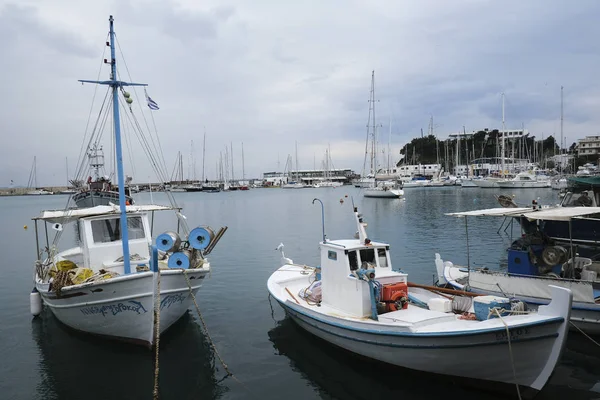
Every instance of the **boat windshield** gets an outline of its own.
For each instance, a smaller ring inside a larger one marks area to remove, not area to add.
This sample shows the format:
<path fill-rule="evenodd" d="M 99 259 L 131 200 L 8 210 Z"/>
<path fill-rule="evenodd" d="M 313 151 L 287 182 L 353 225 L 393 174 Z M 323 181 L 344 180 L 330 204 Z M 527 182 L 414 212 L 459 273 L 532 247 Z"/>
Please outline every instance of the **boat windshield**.
<path fill-rule="evenodd" d="M 577 193 L 568 192 L 565 196 L 561 204 L 562 207 L 579 207 L 584 206 L 588 207 L 593 205 L 593 201 L 587 191 L 583 191 L 582 193 Z"/>
<path fill-rule="evenodd" d="M 94 220 L 91 223 L 93 238 L 95 243 L 105 243 L 117 241 L 121 239 L 120 224 L 119 218 L 112 218 L 108 219 Z M 145 237 L 142 220 L 139 216 L 127 218 L 129 240 L 142 239 Z"/>

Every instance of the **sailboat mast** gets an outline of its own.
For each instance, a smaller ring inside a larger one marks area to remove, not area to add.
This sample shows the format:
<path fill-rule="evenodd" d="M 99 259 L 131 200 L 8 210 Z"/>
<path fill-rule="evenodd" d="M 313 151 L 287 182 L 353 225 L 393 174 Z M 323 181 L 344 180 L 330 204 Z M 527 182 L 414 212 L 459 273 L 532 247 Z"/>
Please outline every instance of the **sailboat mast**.
<path fill-rule="evenodd" d="M 230 142 L 230 146 L 231 152 L 230 150 L 231 156 L 231 182 L 233 182 L 234 178 L 234 170 L 233 155 L 233 151 L 232 142 Z"/>
<path fill-rule="evenodd" d="M 377 136 L 376 129 L 377 125 L 376 124 L 375 101 L 375 91 L 374 70 L 372 73 L 372 95 L 373 117 L 373 130 L 372 134 L 373 134 L 372 148 L 373 152 L 372 154 L 373 160 L 372 159 L 373 169 L 373 174 L 375 178 L 377 171 Z"/>
<path fill-rule="evenodd" d="M 562 169 L 562 158 L 563 138 L 563 125 L 564 121 L 563 116 L 563 86 L 561 86 L 561 117 L 560 124 L 561 140 L 560 147 L 561 151 L 560 152 L 561 156 L 560 160 L 561 166 Z"/>
<path fill-rule="evenodd" d="M 202 182 L 206 181 L 205 180 L 205 152 L 206 136 L 206 132 L 204 129 L 203 147 L 203 151 L 202 170 Z"/>
<path fill-rule="evenodd" d="M 115 137 L 115 147 L 117 162 L 118 185 L 119 191 L 120 219 L 121 236 L 123 252 L 124 269 L 124 273 L 129 275 L 130 271 L 130 259 L 128 241 L 128 234 L 125 195 L 123 159 L 120 126 L 120 119 L 118 97 L 118 91 L 122 84 L 117 79 L 117 75 L 115 49 L 115 37 L 113 25 L 114 21 L 112 14 L 109 19 L 110 28 L 111 70 L 111 81 L 113 105 L 113 118 Z"/>
<path fill-rule="evenodd" d="M 504 96 L 504 92 L 502 92 L 502 132 L 501 153 L 501 161 L 502 169 L 501 173 L 503 178 L 505 175 L 505 113 Z"/>
<path fill-rule="evenodd" d="M 242 159 L 242 177 L 245 182 L 245 166 L 244 153 L 243 142 L 241 143 Z"/>

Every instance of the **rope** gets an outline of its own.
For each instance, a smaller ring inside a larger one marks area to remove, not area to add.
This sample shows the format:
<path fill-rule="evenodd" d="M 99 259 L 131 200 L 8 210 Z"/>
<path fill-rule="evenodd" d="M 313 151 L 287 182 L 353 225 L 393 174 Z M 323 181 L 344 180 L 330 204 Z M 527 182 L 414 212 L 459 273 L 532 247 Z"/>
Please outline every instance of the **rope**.
<path fill-rule="evenodd" d="M 582 334 L 596 345 L 599 347 L 600 347 L 600 343 L 599 343 L 592 338 L 588 335 L 576 325 L 571 321 L 569 321 L 572 326 L 574 327 Z"/>
<path fill-rule="evenodd" d="M 495 313 L 504 325 L 506 330 L 507 337 L 510 357 L 511 364 L 513 372 L 513 377 L 514 377 L 517 394 L 519 400 L 523 400 L 522 399 L 519 386 L 517 382 L 517 376 L 512 349 L 511 342 L 509 327 L 508 326 L 500 314 L 499 310 L 496 306 L 490 310 L 490 314 Z"/>
<path fill-rule="evenodd" d="M 157 276 L 156 291 L 155 308 L 154 312 L 155 332 L 154 331 L 155 339 L 155 360 L 154 378 L 153 399 L 156 400 L 159 398 L 159 356 L 160 334 L 160 278 L 161 274 L 159 270 L 156 275 Z"/>

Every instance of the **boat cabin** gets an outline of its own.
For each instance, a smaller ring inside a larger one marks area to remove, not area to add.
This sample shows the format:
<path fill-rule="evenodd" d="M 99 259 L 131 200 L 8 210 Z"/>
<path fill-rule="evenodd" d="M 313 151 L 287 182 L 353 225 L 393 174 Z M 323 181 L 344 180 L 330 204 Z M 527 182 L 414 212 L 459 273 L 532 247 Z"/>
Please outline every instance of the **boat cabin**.
<path fill-rule="evenodd" d="M 47 224 L 51 222 L 53 228 L 60 232 L 63 224 L 74 223 L 77 230 L 79 246 L 57 253 L 55 261 L 67 260 L 75 263 L 77 267 L 86 268 L 96 272 L 102 269 L 122 275 L 125 273 L 124 269 L 122 240 L 119 209 L 115 206 L 98 206 L 84 209 L 53 211 L 44 211 L 40 217 L 35 218 L 37 235 L 37 221 L 42 220 L 47 223 L 45 228 L 47 233 Z M 151 205 L 127 206 L 127 222 L 131 272 L 146 270 L 149 265 L 152 236 L 149 214 L 155 211 L 173 209 L 169 207 Z M 50 249 L 50 242 L 46 245 Z M 38 241 L 38 254 L 40 254 Z"/>
<path fill-rule="evenodd" d="M 357 271 L 361 269 L 374 274 L 374 279 L 382 285 L 386 285 L 398 283 L 406 285 L 407 274 L 392 271 L 392 267 L 388 244 L 371 242 L 367 239 L 365 244 L 359 240 L 341 240 L 321 242 L 321 258 L 322 304 L 354 316 L 363 317 L 372 316 L 371 289 L 369 283 L 359 278 Z"/>

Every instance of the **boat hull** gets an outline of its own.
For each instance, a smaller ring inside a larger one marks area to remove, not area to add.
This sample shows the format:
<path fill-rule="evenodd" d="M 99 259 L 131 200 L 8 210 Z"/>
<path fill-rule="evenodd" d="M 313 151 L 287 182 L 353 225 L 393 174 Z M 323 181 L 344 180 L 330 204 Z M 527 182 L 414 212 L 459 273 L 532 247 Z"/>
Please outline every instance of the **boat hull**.
<path fill-rule="evenodd" d="M 471 271 L 470 283 L 468 287 L 456 281 L 468 276 L 459 267 L 447 266 L 444 269 L 444 279 L 453 287 L 460 290 L 468 290 L 478 294 L 499 296 L 504 297 L 507 292 L 513 297 L 526 303 L 529 309 L 535 310 L 541 305 L 546 305 L 550 303 L 550 293 L 547 285 L 553 285 L 568 288 L 573 292 L 573 300 L 570 320 L 577 328 L 570 327 L 575 330 L 580 329 L 589 334 L 600 335 L 600 304 L 593 303 L 593 288 L 591 282 L 579 282 L 561 279 L 510 276 L 502 273 Z"/>
<path fill-rule="evenodd" d="M 497 181 L 497 187 L 502 188 L 520 188 L 518 189 L 525 188 L 547 188 L 551 187 L 550 181 L 525 181 L 521 182 L 517 181 Z"/>
<path fill-rule="evenodd" d="M 119 204 L 119 193 L 115 191 L 86 190 L 73 195 L 72 199 L 79 208 L 85 208 L 98 206 L 100 205 Z M 126 195 L 125 198 L 128 203 L 133 205 L 133 200 L 131 197 Z"/>
<path fill-rule="evenodd" d="M 344 327 L 333 317 L 321 315 L 312 315 L 287 301 L 277 300 L 291 318 L 303 329 L 335 345 L 360 355 L 386 363 L 415 370 L 480 380 L 515 384 L 514 380 L 505 331 L 488 332 L 475 335 L 457 335 L 453 336 L 435 335 L 396 335 L 377 330 L 361 331 Z M 562 321 L 558 319 L 553 323 L 529 325 L 520 329 L 511 328 L 511 343 L 514 362 L 518 367 L 516 379 L 519 385 L 538 390 L 545 384 L 545 379 L 539 380 L 540 375 L 544 375 L 549 356 L 548 349 L 552 347 L 551 342 L 555 341 Z"/>
<path fill-rule="evenodd" d="M 402 197 L 404 193 L 402 189 L 391 189 L 385 190 L 379 189 L 375 189 L 369 188 L 371 189 L 365 189 L 364 193 L 364 197 L 377 198 L 397 198 Z"/>
<path fill-rule="evenodd" d="M 484 188 L 495 188 L 499 187 L 497 183 L 498 181 L 494 179 L 479 179 L 477 180 L 472 180 L 472 184 L 473 182 L 477 187 Z"/>
<path fill-rule="evenodd" d="M 155 290 L 156 285 L 155 274 L 151 272 L 144 272 L 102 281 L 63 288 L 60 298 L 54 291 L 49 291 L 49 285 L 36 281 L 36 286 L 45 304 L 60 322 L 75 330 L 150 346 L 154 344 L 154 324 Z M 208 274 L 209 266 L 201 269 L 187 270 L 186 274 L 192 287 L 191 292 L 181 270 L 161 270 L 160 283 L 160 333 L 164 332 L 185 313 L 192 304 L 191 293 L 196 294 L 200 288 L 204 278 Z"/>

